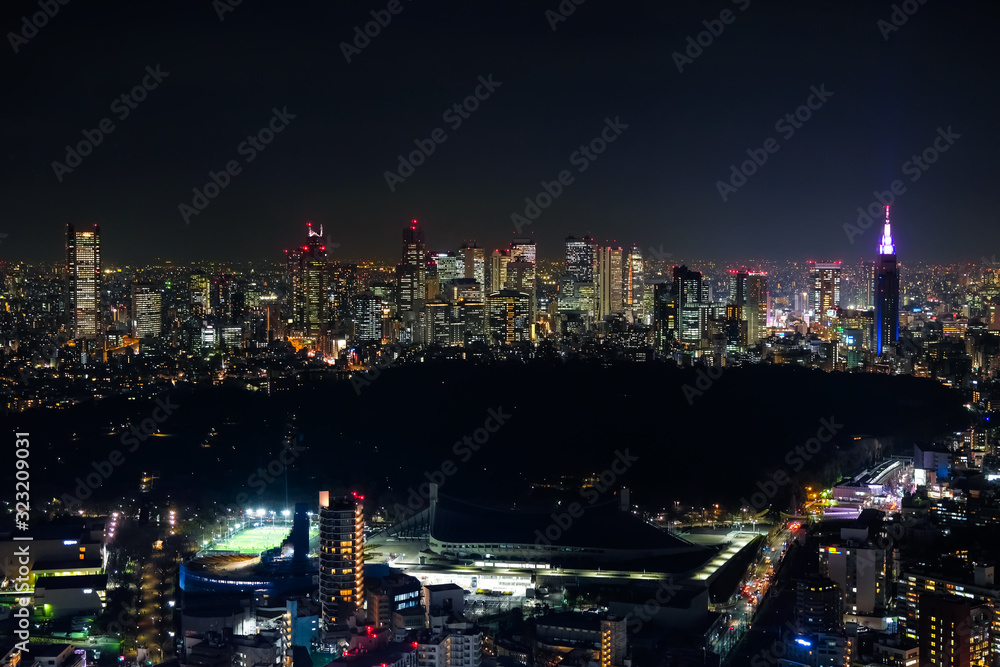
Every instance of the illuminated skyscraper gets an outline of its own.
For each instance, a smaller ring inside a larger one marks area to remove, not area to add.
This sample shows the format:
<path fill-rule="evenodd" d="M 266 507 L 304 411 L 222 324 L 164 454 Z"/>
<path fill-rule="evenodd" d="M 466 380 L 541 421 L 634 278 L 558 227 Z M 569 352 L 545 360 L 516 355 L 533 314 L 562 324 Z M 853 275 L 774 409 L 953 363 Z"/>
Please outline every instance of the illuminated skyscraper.
<path fill-rule="evenodd" d="M 529 316 L 529 295 L 513 290 L 502 290 L 487 297 L 487 313 L 490 344 L 511 345 L 524 342 L 531 342 L 531 322 Z"/>
<path fill-rule="evenodd" d="M 331 314 L 330 266 L 328 262 L 326 244 L 321 226 L 319 232 L 314 231 L 311 223 L 307 223 L 308 229 L 307 244 L 301 247 L 285 251 L 291 288 L 291 308 L 292 330 L 302 336 L 315 336 L 326 330 Z"/>
<path fill-rule="evenodd" d="M 643 315 L 644 273 L 644 265 L 642 253 L 637 245 L 634 244 L 625 261 L 624 290 L 624 305 L 627 310 L 631 310 L 638 316 Z"/>
<path fill-rule="evenodd" d="M 927 659 L 923 664 L 956 667 L 993 664 L 990 646 L 990 640 L 993 611 L 989 606 L 935 594 L 926 593 L 919 596 L 919 630 L 920 656 Z"/>
<path fill-rule="evenodd" d="M 354 296 L 352 300 L 353 306 L 353 316 L 355 327 L 355 339 L 359 342 L 371 343 L 381 341 L 382 335 L 383 299 L 370 290 Z"/>
<path fill-rule="evenodd" d="M 746 344 L 753 345 L 759 342 L 767 323 L 767 319 L 769 295 L 767 285 L 767 272 L 756 271 L 730 270 L 730 300 L 732 304 L 742 308 L 741 319 L 746 322 Z"/>
<path fill-rule="evenodd" d="M 704 334 L 706 326 L 708 297 L 707 289 L 704 285 L 702 273 L 690 270 L 685 266 L 673 267 L 673 292 L 675 299 L 676 317 L 674 321 L 676 326 L 677 340 L 688 343 L 696 343 L 700 341 Z"/>
<path fill-rule="evenodd" d="M 319 528 L 320 532 L 319 575 L 319 598 L 322 608 L 323 625 L 327 630 L 334 626 L 347 624 L 347 620 L 362 606 L 364 598 L 363 547 L 364 518 L 362 505 L 363 497 L 356 494 L 331 498 L 328 490 L 319 493 Z"/>
<path fill-rule="evenodd" d="M 531 239 L 512 239 L 510 251 L 510 263 L 519 262 L 526 264 L 518 270 L 518 280 L 516 284 L 512 281 L 511 268 L 508 263 L 508 274 L 507 287 L 527 293 L 529 297 L 530 319 L 534 323 L 537 304 L 536 297 L 537 277 L 536 244 Z"/>
<path fill-rule="evenodd" d="M 66 292 L 68 321 L 70 335 L 76 339 L 95 339 L 101 332 L 100 296 L 101 278 L 100 230 L 97 224 L 86 231 L 77 231 L 74 226 L 67 224 L 66 256 L 66 269 L 67 277 Z"/>
<path fill-rule="evenodd" d="M 211 312 L 210 301 L 210 283 L 206 275 L 200 272 L 196 272 L 191 274 L 189 281 L 189 289 L 191 313 L 196 317 L 201 317 Z"/>
<path fill-rule="evenodd" d="M 134 335 L 140 339 L 149 336 L 159 337 L 161 333 L 162 317 L 161 309 L 162 293 L 161 288 L 157 285 L 135 283 L 132 290 L 132 326 Z"/>
<path fill-rule="evenodd" d="M 808 261 L 809 275 L 808 308 L 814 313 L 817 320 L 825 320 L 835 316 L 841 300 L 841 276 L 842 262 L 818 262 Z"/>
<path fill-rule="evenodd" d="M 899 307 L 899 275 L 895 249 L 892 239 L 888 205 L 886 207 L 884 228 L 879 247 L 879 256 L 876 262 L 875 277 L 875 299 L 876 354 L 881 354 L 889 347 L 898 341 Z"/>
<path fill-rule="evenodd" d="M 467 279 L 473 279 L 479 284 L 480 296 L 479 300 L 482 301 L 485 297 L 485 254 L 483 248 L 477 247 L 474 241 L 470 244 L 463 244 L 460 250 L 463 258 L 464 268 L 464 277 Z"/>
<path fill-rule="evenodd" d="M 403 313 L 422 310 L 426 294 L 425 282 L 427 262 L 428 261 L 423 229 L 418 226 L 418 222 L 414 219 L 403 231 L 403 249 L 401 263 L 397 266 L 398 296 L 398 312 Z"/>
<path fill-rule="evenodd" d="M 440 284 L 444 285 L 450 281 L 465 277 L 465 266 L 463 257 L 454 252 L 447 252 L 435 253 L 431 255 L 432 261 L 436 262 L 437 268 L 437 276 Z"/>
<path fill-rule="evenodd" d="M 535 246 L 535 242 L 530 239 L 514 239 L 510 244 L 510 261 L 515 262 L 526 262 L 531 265 L 531 271 L 525 274 L 524 279 L 528 282 L 524 285 L 531 288 L 528 293 L 534 296 L 535 290 L 535 268 L 537 264 L 535 260 L 535 254 L 538 250 Z"/>
<path fill-rule="evenodd" d="M 572 276 L 575 282 L 585 282 L 590 283 L 594 282 L 594 270 L 596 262 L 595 252 L 596 247 L 591 236 L 580 239 L 570 236 L 565 241 L 566 272 Z"/>
<path fill-rule="evenodd" d="M 486 293 L 489 294 L 505 288 L 507 281 L 507 267 L 511 260 L 511 254 L 509 250 L 503 250 L 497 249 L 491 254 L 487 279 Z"/>
<path fill-rule="evenodd" d="M 600 247 L 597 252 L 598 314 L 598 318 L 602 319 L 608 316 L 621 313 L 623 309 L 623 253 L 622 248 Z"/>

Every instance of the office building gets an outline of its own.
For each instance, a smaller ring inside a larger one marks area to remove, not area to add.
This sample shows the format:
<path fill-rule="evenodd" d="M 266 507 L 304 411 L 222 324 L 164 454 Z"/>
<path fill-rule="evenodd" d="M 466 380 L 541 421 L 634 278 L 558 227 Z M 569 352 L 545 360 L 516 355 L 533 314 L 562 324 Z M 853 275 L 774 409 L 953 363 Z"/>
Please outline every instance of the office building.
<path fill-rule="evenodd" d="M 836 583 L 843 594 L 845 621 L 866 616 L 878 616 L 886 611 L 888 575 L 890 561 L 891 545 L 887 545 L 877 539 L 881 526 L 882 513 L 873 509 L 864 509 L 851 526 L 841 529 L 840 540 L 830 543 L 822 544 L 819 549 L 820 574 Z"/>
<path fill-rule="evenodd" d="M 977 618 L 978 614 L 972 614 L 972 608 L 982 606 L 995 610 L 1000 609 L 1000 589 L 995 581 L 994 566 L 974 563 L 958 571 L 954 568 L 915 566 L 904 569 L 900 572 L 897 597 L 905 604 L 905 633 L 908 638 L 923 643 L 927 636 L 922 625 L 925 620 L 925 605 L 933 605 L 935 609 L 941 608 L 941 603 L 924 601 L 924 595 L 940 596 L 970 605 L 969 619 Z M 989 657 L 985 664 L 994 664 L 1000 657 L 1000 631 L 990 635 Z M 965 610 L 933 614 L 936 618 L 953 617 L 957 614 L 964 614 Z M 928 658 L 926 648 L 921 644 L 921 657 Z"/>
<path fill-rule="evenodd" d="M 290 328 L 297 336 L 316 336 L 325 331 L 331 316 L 330 266 L 328 262 L 326 244 L 322 228 L 318 231 L 314 230 L 312 223 L 307 223 L 308 232 L 306 245 L 285 251 L 290 292 Z"/>
<path fill-rule="evenodd" d="M 768 290 L 767 273 L 762 271 L 752 271 L 747 274 L 746 281 L 745 300 L 743 316 L 747 324 L 747 337 L 748 345 L 756 345 L 763 337 L 768 324 L 770 309 L 770 295 Z"/>
<path fill-rule="evenodd" d="M 384 303 L 382 298 L 378 296 L 371 290 L 357 295 L 353 299 L 353 314 L 355 339 L 362 343 L 374 343 L 382 340 Z"/>
<path fill-rule="evenodd" d="M 806 635 L 819 633 L 843 627 L 843 594 L 836 583 L 826 578 L 813 576 L 796 582 L 796 597 L 794 615 L 794 622 L 798 633 Z"/>
<path fill-rule="evenodd" d="M 704 285 L 702 273 L 690 270 L 685 266 L 673 267 L 673 293 L 675 301 L 675 316 L 674 320 L 676 339 L 681 342 L 688 343 L 699 343 L 703 337 L 706 329 L 707 316 L 708 294 Z"/>
<path fill-rule="evenodd" d="M 432 262 L 436 264 L 437 270 L 437 276 L 440 283 L 443 284 L 453 280 L 465 277 L 465 268 L 464 257 L 452 251 L 437 253 L 431 255 Z"/>
<path fill-rule="evenodd" d="M 191 314 L 196 317 L 201 317 L 211 313 L 210 293 L 211 293 L 209 278 L 203 273 L 199 272 L 195 272 L 190 275 L 188 288 L 189 292 L 189 303 L 191 310 Z"/>
<path fill-rule="evenodd" d="M 919 649 L 927 664 L 938 666 L 959 667 L 994 664 L 990 648 L 990 639 L 993 610 L 985 604 L 976 604 L 966 600 L 934 594 L 924 594 L 919 596 Z"/>
<path fill-rule="evenodd" d="M 85 230 L 78 230 L 69 223 L 66 230 L 66 304 L 70 337 L 77 339 L 96 339 L 101 332 L 101 257 L 100 228 L 95 224 Z"/>
<path fill-rule="evenodd" d="M 597 250 L 597 278 L 598 300 L 597 315 L 599 319 L 619 314 L 623 311 L 623 248 L 602 247 Z"/>
<path fill-rule="evenodd" d="M 158 285 L 151 284 L 135 283 L 132 289 L 132 326 L 133 334 L 140 339 L 149 336 L 157 337 L 161 335 L 162 319 L 162 312 L 161 308 L 162 290 Z"/>
<path fill-rule="evenodd" d="M 534 323 L 537 309 L 536 295 L 537 287 L 537 264 L 536 255 L 537 249 L 534 240 L 520 238 L 512 240 L 510 250 L 510 261 L 508 268 L 506 288 L 524 292 L 529 295 L 530 320 Z M 511 264 L 518 263 L 512 272 Z"/>
<path fill-rule="evenodd" d="M 572 612 L 544 615 L 537 619 L 535 628 L 536 646 L 542 650 L 556 654 L 566 652 L 573 648 L 592 650 L 591 661 L 599 664 L 603 667 L 623 667 L 628 657 L 628 641 L 627 622 L 624 617 L 607 614 Z"/>
<path fill-rule="evenodd" d="M 889 206 L 886 206 L 883 234 L 880 240 L 878 257 L 875 269 L 875 295 L 874 293 L 876 353 L 882 354 L 898 341 L 899 323 L 899 275 L 895 249 L 892 238 L 889 214 Z"/>
<path fill-rule="evenodd" d="M 565 252 L 566 272 L 577 282 L 593 283 L 595 279 L 594 273 L 596 262 L 596 246 L 592 238 L 587 235 L 581 239 L 571 236 L 566 238 L 565 245 Z"/>
<path fill-rule="evenodd" d="M 459 318 L 462 325 L 462 341 L 464 345 L 487 344 L 487 327 L 486 302 L 462 301 L 459 306 Z"/>
<path fill-rule="evenodd" d="M 624 307 L 626 311 L 632 311 L 635 318 L 641 318 L 644 314 L 644 282 L 645 276 L 643 255 L 640 248 L 634 244 L 625 259 L 624 272 L 624 282 L 623 291 Z"/>
<path fill-rule="evenodd" d="M 482 664 L 483 642 L 483 633 L 469 623 L 449 623 L 447 629 L 428 637 L 422 638 L 417 644 L 418 667 L 478 667 Z"/>
<path fill-rule="evenodd" d="M 414 577 L 399 573 L 383 577 L 366 582 L 366 611 L 367 617 L 377 627 L 390 627 L 392 623 L 392 616 L 398 610 L 421 607 L 422 589 L 420 581 Z"/>
<path fill-rule="evenodd" d="M 355 612 L 361 609 L 364 600 L 363 559 L 363 537 L 364 521 L 362 507 L 363 497 L 353 494 L 348 496 L 332 497 L 325 491 L 319 493 L 319 524 L 320 534 L 319 567 L 319 598 L 322 609 L 324 629 L 345 625 Z"/>
<path fill-rule="evenodd" d="M 489 336 L 490 344 L 512 345 L 531 341 L 531 329 L 529 297 L 526 293 L 513 290 L 502 290 L 489 296 L 486 301 Z"/>
<path fill-rule="evenodd" d="M 401 263 L 397 266 L 397 277 L 398 313 L 404 313 L 413 312 L 421 310 L 426 296 L 425 281 L 428 261 L 423 229 L 419 226 L 418 221 L 414 219 L 403 231 L 403 246 Z"/>
<path fill-rule="evenodd" d="M 808 267 L 809 271 L 807 300 L 807 306 L 815 321 L 823 322 L 835 317 L 841 298 L 841 278 L 842 262 L 822 262 L 808 261 Z"/>
<path fill-rule="evenodd" d="M 486 280 L 486 293 L 489 294 L 499 291 L 507 286 L 507 269 L 508 265 L 511 260 L 511 254 L 509 250 L 505 250 L 495 249 L 491 255 Z"/>
<path fill-rule="evenodd" d="M 443 346 L 450 346 L 452 342 L 451 319 L 452 306 L 448 301 L 438 299 L 426 302 L 424 313 L 426 331 L 423 340 L 428 344 L 433 344 Z"/>
<path fill-rule="evenodd" d="M 486 282 L 485 271 L 485 256 L 484 249 L 477 246 L 474 241 L 470 244 L 463 244 L 460 250 L 462 256 L 464 268 L 464 278 L 476 281 L 479 287 L 479 297 L 477 300 L 482 301 L 485 297 L 485 286 Z"/>

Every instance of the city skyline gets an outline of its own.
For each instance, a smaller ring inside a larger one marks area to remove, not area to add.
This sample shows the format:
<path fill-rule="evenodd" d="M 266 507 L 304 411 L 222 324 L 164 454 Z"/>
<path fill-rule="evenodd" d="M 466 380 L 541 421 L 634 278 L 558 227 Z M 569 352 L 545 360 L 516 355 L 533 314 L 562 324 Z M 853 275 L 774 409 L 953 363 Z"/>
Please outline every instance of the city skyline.
<path fill-rule="evenodd" d="M 8 82 L 0 194 L 0 411 L 7 426 L 6 523 L 0 530 L 0 628 L 8 667 L 763 667 L 1000 667 L 1000 192 L 995 186 L 1000 49 L 989 5 L 921 0 L 845 2 L 517 0 L 470 3 L 201 0 L 197 2 L 10 0 L 4 17 Z"/>
<path fill-rule="evenodd" d="M 11 49 L 13 84 L 21 93 L 13 102 L 1 192 L 8 206 L 0 259 L 53 260 L 50 249 L 63 224 L 99 224 L 107 232 L 106 255 L 113 262 L 266 259 L 270 247 L 289 247 L 304 220 L 322 224 L 345 257 L 390 259 L 399 219 L 419 218 L 440 248 L 456 248 L 471 237 L 484 248 L 503 247 L 511 236 L 532 236 L 541 248 L 555 248 L 568 233 L 689 256 L 780 258 L 865 255 L 879 224 L 853 231 L 862 212 L 891 198 L 897 224 L 910 230 L 909 258 L 927 261 L 975 261 L 982 253 L 962 240 L 975 235 L 989 252 L 1000 247 L 996 194 L 990 183 L 997 130 L 990 116 L 998 92 L 968 82 L 989 80 L 992 45 L 985 22 L 971 21 L 963 8 L 925 3 L 895 19 L 892 4 L 850 8 L 834 4 L 776 7 L 740 0 L 712 8 L 694 3 L 637 6 L 619 10 L 589 3 L 556 20 L 533 3 L 468 7 L 446 14 L 409 4 L 361 48 L 350 46 L 375 9 L 308 3 L 295 10 L 244 5 L 221 12 L 211 5 L 173 8 L 165 15 L 112 3 L 94 9 L 67 5 L 33 37 Z M 124 34 L 120 56 L 112 65 L 90 52 Z M 67 152 L 89 136 L 97 143 L 66 172 Z M 413 152 L 428 153 L 389 189 L 385 173 L 406 173 Z M 65 48 L 77 54 L 72 67 L 60 66 Z M 268 48 L 255 51 L 261 34 L 268 34 Z M 12 8 L 27 16 L 34 2 Z M 706 226 L 716 231 L 711 241 L 699 232 Z M 623 48 L 612 35 L 631 35 Z"/>

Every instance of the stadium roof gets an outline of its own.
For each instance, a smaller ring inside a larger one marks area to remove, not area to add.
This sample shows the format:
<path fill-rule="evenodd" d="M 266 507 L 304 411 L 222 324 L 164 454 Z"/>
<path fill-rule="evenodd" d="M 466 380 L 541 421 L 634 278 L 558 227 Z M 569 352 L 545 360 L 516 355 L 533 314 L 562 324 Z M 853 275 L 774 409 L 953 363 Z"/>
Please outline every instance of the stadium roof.
<path fill-rule="evenodd" d="M 613 501 L 584 507 L 580 516 L 572 518 L 565 508 L 558 510 L 555 515 L 565 514 L 566 529 L 559 526 L 551 512 L 498 510 L 440 496 L 435 508 L 433 524 L 430 531 L 433 538 L 448 543 L 535 544 L 542 535 L 554 545 L 604 549 L 682 550 L 701 549 L 696 545 L 653 527 L 631 512 L 621 511 L 617 502 Z"/>

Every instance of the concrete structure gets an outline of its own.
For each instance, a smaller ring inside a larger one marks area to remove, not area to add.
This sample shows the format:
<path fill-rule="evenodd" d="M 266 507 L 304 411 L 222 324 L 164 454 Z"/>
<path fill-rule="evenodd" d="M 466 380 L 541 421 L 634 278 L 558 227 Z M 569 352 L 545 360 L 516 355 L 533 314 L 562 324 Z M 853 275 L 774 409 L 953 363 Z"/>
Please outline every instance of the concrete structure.
<path fill-rule="evenodd" d="M 887 577 L 890 549 L 875 542 L 880 527 L 882 512 L 868 509 L 863 511 L 852 526 L 841 530 L 841 539 L 833 544 L 828 543 L 821 545 L 819 550 L 821 575 L 830 579 L 838 585 L 844 596 L 845 621 L 856 620 L 851 617 L 883 614 L 886 608 Z"/>
<path fill-rule="evenodd" d="M 628 642 L 626 621 L 624 617 L 591 613 L 566 612 L 558 614 L 551 614 L 537 619 L 535 623 L 535 648 L 543 652 L 560 653 L 576 648 L 586 647 L 592 649 L 593 657 L 603 667 L 620 667 L 624 665 L 628 652 Z"/>
<path fill-rule="evenodd" d="M 47 618 L 58 618 L 87 613 L 100 613 L 105 606 L 108 575 L 63 576 L 44 576 L 36 579 L 34 591 L 34 604 L 36 612 Z"/>
<path fill-rule="evenodd" d="M 356 494 L 331 498 L 329 492 L 319 492 L 320 553 L 319 596 L 323 611 L 323 621 L 326 628 L 347 623 L 347 619 L 363 606 L 364 599 L 363 563 L 364 523 L 362 503 L 363 497 Z"/>

